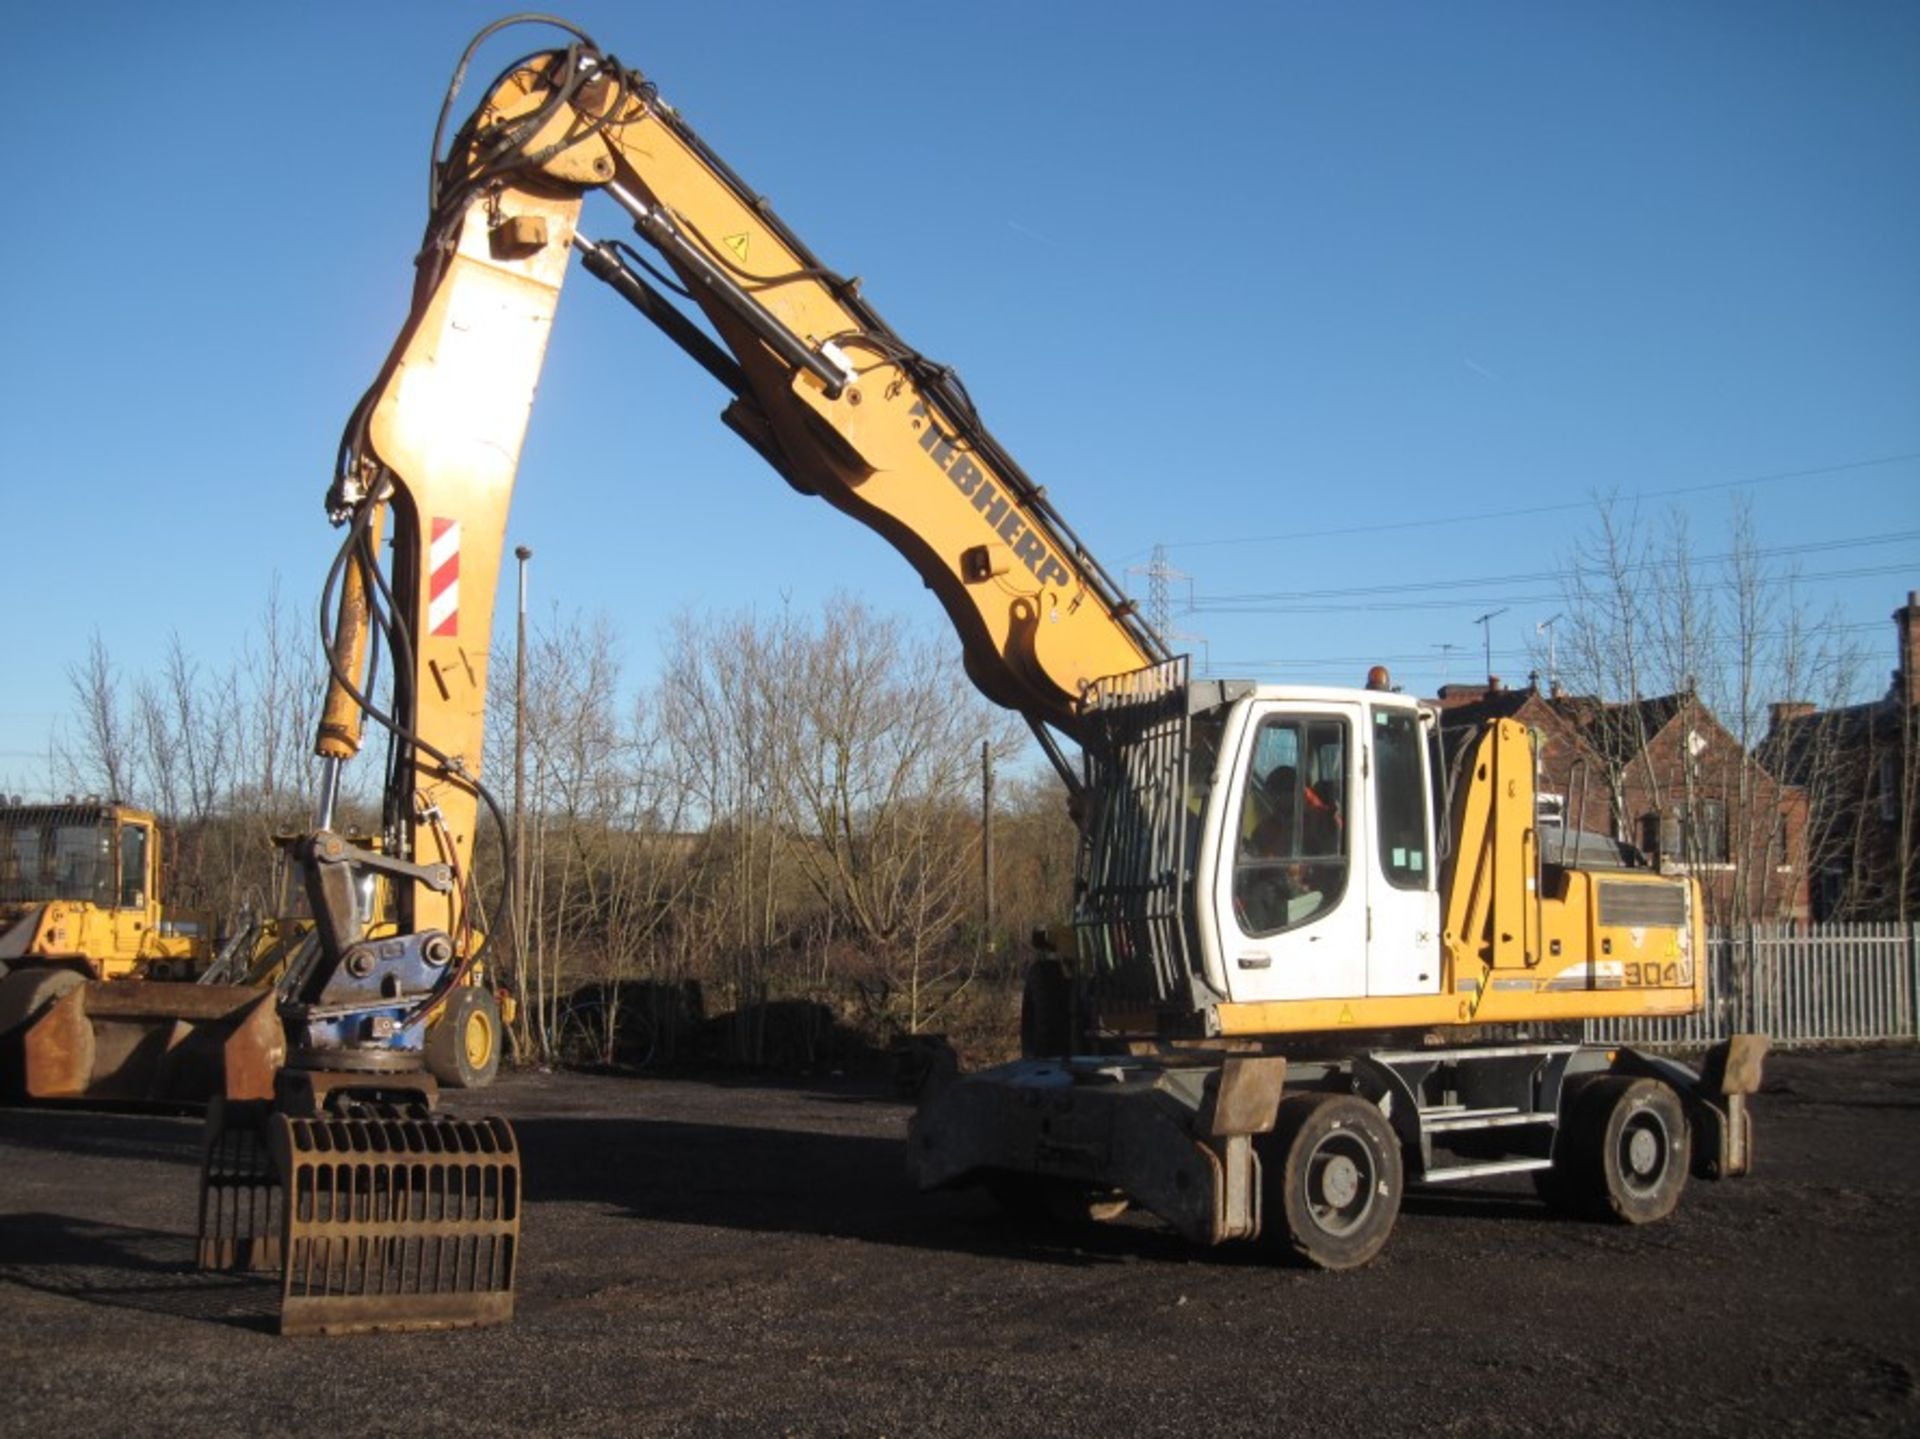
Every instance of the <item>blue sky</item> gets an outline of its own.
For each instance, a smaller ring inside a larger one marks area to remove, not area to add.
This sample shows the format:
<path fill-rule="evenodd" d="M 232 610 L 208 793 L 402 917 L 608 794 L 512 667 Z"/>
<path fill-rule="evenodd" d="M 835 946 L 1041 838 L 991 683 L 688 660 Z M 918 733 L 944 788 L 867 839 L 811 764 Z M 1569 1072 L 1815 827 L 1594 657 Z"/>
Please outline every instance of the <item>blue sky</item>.
<path fill-rule="evenodd" d="M 865 277 L 865 294 L 911 343 L 960 369 L 989 424 L 1112 570 L 1143 566 L 1160 544 L 1199 604 L 1176 618 L 1218 668 L 1319 683 L 1356 683 L 1374 656 L 1419 691 L 1478 673 L 1486 609 L 1497 671 L 1523 675 L 1535 624 L 1561 608 L 1539 583 L 1413 589 L 1562 567 L 1600 490 L 1686 507 L 1705 552 L 1719 549 L 1731 496 L 1748 496 L 1760 542 L 1801 566 L 1809 599 L 1858 630 L 1875 687 L 1892 661 L 1891 611 L 1920 578 L 1920 9 L 1912 4 L 1078 4 L 641 6 L 584 0 L 562 11 L 646 73 L 829 265 Z M 125 672 L 157 671 L 171 632 L 212 663 L 236 653 L 275 578 L 304 618 L 336 541 L 320 510 L 340 426 L 401 322 L 423 211 L 429 135 L 453 60 L 496 4 L 95 4 L 84 26 L 44 5 L 13 16 L 15 208 L 1 234 L 11 343 L 0 354 L 12 627 L 0 717 L 0 782 L 41 789 L 48 732 L 69 709 L 66 673 L 97 629 Z M 510 531 L 534 549 L 535 606 L 611 614 L 641 680 L 675 610 L 818 603 L 843 591 L 940 627 L 938 609 L 891 549 L 824 505 L 796 496 L 718 425 L 719 388 L 583 276 L 564 297 Z M 1227 613 L 1225 596 L 1404 585 L 1369 608 L 1320 600 L 1324 613 Z M 594 206 L 589 232 L 622 233 L 612 207 Z M 476 81 L 517 51 L 497 42 Z"/>

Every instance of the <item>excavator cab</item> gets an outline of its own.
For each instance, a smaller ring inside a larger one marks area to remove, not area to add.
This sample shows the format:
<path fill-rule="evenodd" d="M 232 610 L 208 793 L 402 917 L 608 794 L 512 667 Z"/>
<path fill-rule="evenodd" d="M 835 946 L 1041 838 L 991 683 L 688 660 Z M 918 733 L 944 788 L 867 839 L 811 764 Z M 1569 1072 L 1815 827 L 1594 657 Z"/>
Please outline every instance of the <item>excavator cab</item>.
<path fill-rule="evenodd" d="M 1088 751 L 1086 793 L 1106 796 L 1084 856 L 1079 926 L 1083 967 L 1096 997 L 1122 1014 L 1130 1002 L 1153 1012 L 1126 1014 L 1122 1022 L 1165 1032 L 1232 1006 L 1440 993 L 1438 847 L 1445 825 L 1434 810 L 1434 715 L 1410 697 L 1369 691 L 1187 682 L 1181 660 L 1134 675 L 1132 693 L 1103 695 L 1094 704 L 1105 732 Z"/>
<path fill-rule="evenodd" d="M 1202 934 L 1231 1002 L 1244 1002 L 1438 992 L 1439 970 L 1433 939 L 1438 931 L 1434 817 L 1429 813 L 1422 711 L 1404 697 L 1294 691 L 1281 698 L 1255 694 L 1235 711 L 1225 744 L 1230 781 L 1218 787 L 1218 814 L 1205 846 L 1211 880 L 1200 897 Z"/>
<path fill-rule="evenodd" d="M 1486 724 L 1448 754 L 1434 707 L 1392 691 L 1189 681 L 1178 659 L 1117 678 L 1092 692 L 1083 794 L 1094 797 L 1079 879 L 1079 975 L 1099 1030 L 1111 1040 L 1426 1029 L 1469 1023 L 1542 1023 L 1624 1013 L 1686 1012 L 1703 993 L 1702 905 L 1688 880 L 1649 872 L 1553 864 L 1538 835 L 1535 738 L 1512 720 Z"/>

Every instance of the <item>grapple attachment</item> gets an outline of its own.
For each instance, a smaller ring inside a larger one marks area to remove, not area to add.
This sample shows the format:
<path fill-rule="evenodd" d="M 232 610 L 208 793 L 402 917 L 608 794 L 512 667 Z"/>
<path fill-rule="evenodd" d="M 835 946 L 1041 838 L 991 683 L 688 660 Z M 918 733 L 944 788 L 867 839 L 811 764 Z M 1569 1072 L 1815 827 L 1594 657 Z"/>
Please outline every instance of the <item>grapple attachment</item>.
<path fill-rule="evenodd" d="M 463 1327 L 504 1322 L 511 1317 L 520 1220 L 520 1166 L 516 1137 L 504 1119 L 430 1116 L 403 1118 L 293 1118 L 277 1114 L 270 1130 L 272 1152 L 285 1187 L 282 1334 L 340 1333 Z"/>
<path fill-rule="evenodd" d="M 217 1099 L 209 1106 L 201 1173 L 198 1263 L 202 1269 L 274 1271 L 281 1267 L 283 1221 L 281 1215 L 284 1190 L 266 1141 L 270 1105 L 264 1102 L 233 1104 Z"/>
<path fill-rule="evenodd" d="M 501 1118 L 462 1119 L 422 1112 L 371 1117 L 299 1116 L 237 1108 L 211 1117 L 202 1180 L 200 1256 L 203 1267 L 279 1269 L 282 1282 L 281 1333 L 299 1335 L 457 1328 L 504 1322 L 511 1318 L 520 1220 L 520 1164 L 516 1137 Z"/>

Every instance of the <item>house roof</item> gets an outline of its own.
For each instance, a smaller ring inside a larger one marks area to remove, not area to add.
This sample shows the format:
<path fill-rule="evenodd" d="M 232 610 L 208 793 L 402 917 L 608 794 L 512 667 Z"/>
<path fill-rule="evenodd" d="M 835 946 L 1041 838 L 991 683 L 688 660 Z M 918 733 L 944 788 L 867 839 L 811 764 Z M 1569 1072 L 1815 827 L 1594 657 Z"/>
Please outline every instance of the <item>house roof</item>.
<path fill-rule="evenodd" d="M 1767 769 L 1789 782 L 1804 783 L 1818 753 L 1861 748 L 1876 739 L 1897 738 L 1903 708 L 1891 695 L 1880 699 L 1778 720 L 1756 751 Z"/>
<path fill-rule="evenodd" d="M 1450 695 L 1444 690 L 1439 698 L 1442 706 L 1442 723 L 1448 727 L 1478 725 L 1490 719 L 1513 718 L 1532 701 L 1542 699 L 1538 691 L 1531 687 L 1513 690 L 1472 687 Z"/>

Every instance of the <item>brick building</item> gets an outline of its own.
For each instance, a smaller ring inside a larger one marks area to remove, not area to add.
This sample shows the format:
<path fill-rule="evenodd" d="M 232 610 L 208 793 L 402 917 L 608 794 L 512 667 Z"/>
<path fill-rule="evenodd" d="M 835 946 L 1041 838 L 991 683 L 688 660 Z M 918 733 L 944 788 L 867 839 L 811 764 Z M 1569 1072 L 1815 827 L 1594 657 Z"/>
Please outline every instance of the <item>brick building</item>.
<path fill-rule="evenodd" d="M 1613 704 L 1591 697 L 1542 692 L 1536 684 L 1510 691 L 1494 680 L 1485 686 L 1446 686 L 1439 692 L 1445 727 L 1472 727 L 1492 718 L 1511 718 L 1534 729 L 1540 741 L 1539 787 L 1543 817 L 1562 816 L 1561 834 L 1585 832 L 1629 845 L 1662 873 L 1694 873 L 1702 883 L 1711 923 L 1758 919 L 1804 919 L 1810 916 L 1807 855 L 1809 804 L 1804 788 L 1776 780 L 1693 694 L 1676 694 L 1629 704 Z M 1554 830 L 1546 828 L 1545 854 L 1553 860 Z"/>
<path fill-rule="evenodd" d="M 1920 646 L 1920 592 L 1909 591 L 1906 604 L 1894 612 L 1897 662 L 1887 694 L 1873 702 L 1821 711 L 1809 704 L 1790 702 L 1773 705 L 1771 729 L 1759 752 L 1771 769 L 1805 788 L 1812 800 L 1810 844 L 1813 912 L 1818 919 L 1910 921 L 1920 917 Z"/>

